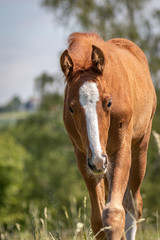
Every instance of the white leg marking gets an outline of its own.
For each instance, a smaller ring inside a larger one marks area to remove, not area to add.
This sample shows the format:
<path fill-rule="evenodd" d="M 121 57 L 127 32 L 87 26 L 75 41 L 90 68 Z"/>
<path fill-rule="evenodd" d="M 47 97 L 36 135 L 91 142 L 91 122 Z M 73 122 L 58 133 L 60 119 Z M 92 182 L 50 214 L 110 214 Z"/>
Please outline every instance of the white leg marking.
<path fill-rule="evenodd" d="M 135 240 L 136 233 L 137 229 L 136 221 L 134 217 L 131 213 L 126 213 L 125 222 L 125 227 L 126 239 L 129 240 Z"/>
<path fill-rule="evenodd" d="M 99 92 L 97 86 L 97 84 L 93 82 L 86 82 L 80 87 L 79 92 L 80 102 L 85 111 L 86 116 L 87 128 L 88 137 L 91 151 L 93 156 L 100 156 L 102 153 L 102 151 L 100 143 L 99 134 L 98 121 L 96 107 L 97 102 L 99 99 Z"/>

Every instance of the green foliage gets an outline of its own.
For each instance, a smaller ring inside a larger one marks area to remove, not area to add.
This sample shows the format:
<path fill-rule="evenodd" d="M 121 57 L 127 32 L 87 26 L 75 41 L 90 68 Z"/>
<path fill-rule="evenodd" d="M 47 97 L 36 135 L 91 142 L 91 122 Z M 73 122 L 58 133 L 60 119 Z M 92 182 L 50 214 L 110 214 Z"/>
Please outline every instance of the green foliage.
<path fill-rule="evenodd" d="M 153 218 L 155 213 L 158 208 L 159 210 L 160 202 L 160 197 L 159 199 L 160 193 L 160 189 L 159 185 L 160 179 L 160 156 L 158 152 L 158 148 L 154 137 L 152 133 L 151 135 L 148 152 L 148 161 L 146 173 L 144 180 L 142 184 L 142 193 L 144 202 L 145 214 L 149 215 Z M 152 129 L 156 131 L 156 132 L 160 134 L 160 89 L 156 88 L 157 102 L 157 108 L 155 116 L 154 116 Z"/>
<path fill-rule="evenodd" d="M 40 109 L 41 110 L 48 111 L 52 110 L 52 111 L 56 109 L 61 105 L 62 107 L 63 101 L 63 97 L 61 96 L 57 93 L 53 94 L 46 94 L 43 98 L 41 102 Z"/>
<path fill-rule="evenodd" d="M 23 191 L 23 185 L 24 163 L 28 156 L 24 148 L 19 144 L 16 141 L 10 133 L 8 132 L 3 131 L 2 133 L 1 131 L 0 145 L 1 149 L 0 154 L 0 206 L 1 204 L 0 213 L 0 222 L 6 223 L 9 222 L 13 221 L 13 220 L 22 218 L 22 215 L 21 208 L 18 207 L 21 203 L 22 198 L 21 197 L 21 191 Z"/>

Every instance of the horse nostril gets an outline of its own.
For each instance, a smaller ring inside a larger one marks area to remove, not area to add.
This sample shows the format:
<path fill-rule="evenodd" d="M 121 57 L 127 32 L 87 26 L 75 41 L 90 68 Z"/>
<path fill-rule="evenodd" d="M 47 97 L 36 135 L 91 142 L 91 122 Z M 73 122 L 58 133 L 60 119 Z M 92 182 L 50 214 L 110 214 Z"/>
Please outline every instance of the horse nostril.
<path fill-rule="evenodd" d="M 97 171 L 97 169 L 95 165 L 90 161 L 90 158 L 88 158 L 88 167 L 93 171 Z"/>
<path fill-rule="evenodd" d="M 94 166 L 91 164 L 90 159 L 89 157 L 88 159 L 88 165 L 90 169 L 93 169 Z"/>

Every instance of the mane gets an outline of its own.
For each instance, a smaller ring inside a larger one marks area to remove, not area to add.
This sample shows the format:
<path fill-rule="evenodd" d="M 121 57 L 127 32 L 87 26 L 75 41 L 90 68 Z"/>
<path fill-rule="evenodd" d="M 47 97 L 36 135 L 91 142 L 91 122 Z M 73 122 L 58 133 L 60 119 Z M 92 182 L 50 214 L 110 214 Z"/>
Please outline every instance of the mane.
<path fill-rule="evenodd" d="M 103 40 L 98 34 L 94 33 L 85 33 L 75 32 L 70 35 L 68 39 L 68 50 L 71 57 L 73 61 L 74 65 L 74 71 L 87 69 L 88 68 L 91 66 L 91 59 L 92 45 L 94 45 L 102 49 L 105 42 Z"/>

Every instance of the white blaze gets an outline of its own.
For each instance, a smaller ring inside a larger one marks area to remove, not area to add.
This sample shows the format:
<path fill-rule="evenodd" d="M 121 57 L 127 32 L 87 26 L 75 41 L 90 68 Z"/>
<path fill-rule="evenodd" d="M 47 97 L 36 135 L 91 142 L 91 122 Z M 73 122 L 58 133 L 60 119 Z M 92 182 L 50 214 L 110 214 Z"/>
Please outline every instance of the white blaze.
<path fill-rule="evenodd" d="M 98 120 L 96 108 L 97 101 L 99 100 L 99 90 L 98 92 L 97 84 L 93 82 L 86 82 L 80 87 L 79 91 L 80 103 L 84 109 L 85 111 L 87 127 L 88 138 L 89 140 L 90 148 L 92 152 L 92 156 L 101 156 L 102 152 L 102 151 L 100 143 L 99 135 Z"/>

